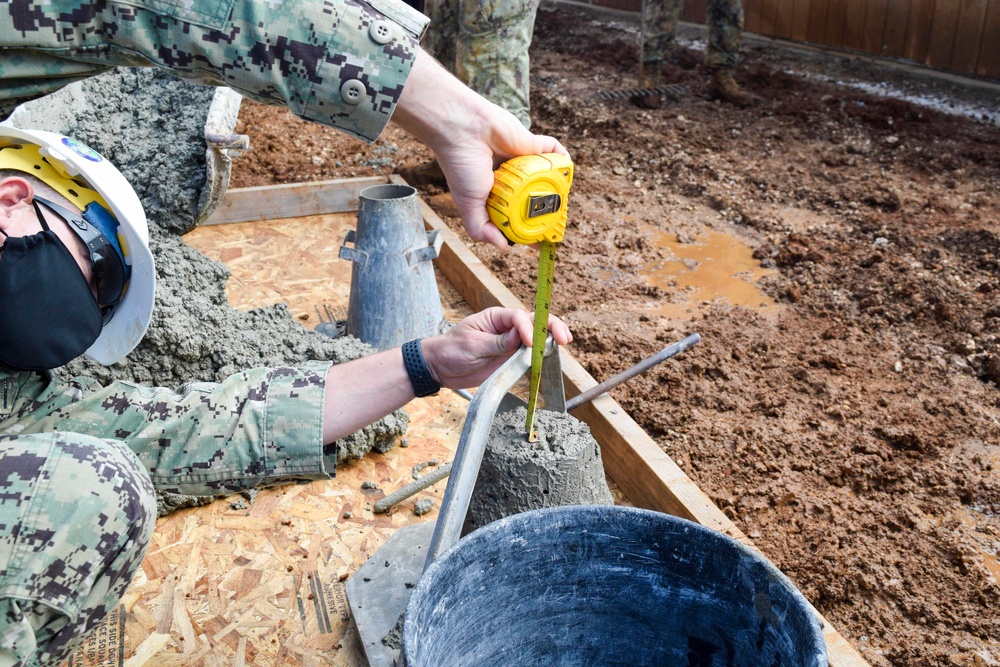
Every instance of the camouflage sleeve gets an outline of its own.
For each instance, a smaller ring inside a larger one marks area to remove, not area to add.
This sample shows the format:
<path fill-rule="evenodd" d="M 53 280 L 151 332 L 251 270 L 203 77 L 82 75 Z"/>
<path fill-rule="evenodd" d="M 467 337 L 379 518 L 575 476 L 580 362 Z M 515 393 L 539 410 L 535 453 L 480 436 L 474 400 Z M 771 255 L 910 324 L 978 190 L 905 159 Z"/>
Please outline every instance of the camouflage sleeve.
<path fill-rule="evenodd" d="M 300 117 L 330 125 L 366 141 L 375 141 L 390 118 L 414 62 L 417 46 L 428 19 L 399 0 L 222 0 L 218 2 L 175 2 L 164 0 L 124 0 L 100 2 L 89 0 L 9 0 L 0 4 L 0 119 L 5 118 L 18 103 L 55 91 L 70 83 L 118 66 L 156 66 L 196 83 L 232 87 L 250 98 L 269 104 L 285 105 Z"/>
<path fill-rule="evenodd" d="M 85 378 L 47 381 L 37 374 L 14 374 L 8 382 L 10 416 L 0 422 L 0 435 L 22 435 L 55 431 L 83 433 L 96 438 L 122 440 L 139 458 L 158 490 L 193 495 L 217 495 L 289 479 L 326 479 L 335 473 L 335 451 L 325 456 L 322 441 L 324 396 L 328 362 L 312 362 L 293 368 L 252 369 L 232 376 L 220 383 L 188 383 L 175 391 L 118 381 L 106 387 Z"/>

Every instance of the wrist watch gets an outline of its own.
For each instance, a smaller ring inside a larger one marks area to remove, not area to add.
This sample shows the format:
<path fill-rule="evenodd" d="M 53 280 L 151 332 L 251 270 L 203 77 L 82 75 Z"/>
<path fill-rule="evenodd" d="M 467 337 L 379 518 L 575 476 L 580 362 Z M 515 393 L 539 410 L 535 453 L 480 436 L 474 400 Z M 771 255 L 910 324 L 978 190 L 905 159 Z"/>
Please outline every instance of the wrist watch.
<path fill-rule="evenodd" d="M 420 338 L 405 343 L 402 347 L 403 361 L 417 397 L 423 397 L 436 394 L 440 391 L 441 387 L 434 379 L 425 363 L 420 344 Z"/>

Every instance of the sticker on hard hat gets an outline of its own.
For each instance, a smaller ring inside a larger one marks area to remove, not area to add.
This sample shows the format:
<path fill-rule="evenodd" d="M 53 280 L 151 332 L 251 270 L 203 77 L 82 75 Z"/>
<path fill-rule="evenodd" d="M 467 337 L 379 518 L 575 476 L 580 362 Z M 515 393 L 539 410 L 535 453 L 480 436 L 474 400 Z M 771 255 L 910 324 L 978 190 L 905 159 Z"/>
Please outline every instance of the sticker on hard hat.
<path fill-rule="evenodd" d="M 69 148 L 82 157 L 93 162 L 101 162 L 103 159 L 101 155 L 86 145 L 77 140 L 65 137 L 64 136 L 62 143 Z"/>

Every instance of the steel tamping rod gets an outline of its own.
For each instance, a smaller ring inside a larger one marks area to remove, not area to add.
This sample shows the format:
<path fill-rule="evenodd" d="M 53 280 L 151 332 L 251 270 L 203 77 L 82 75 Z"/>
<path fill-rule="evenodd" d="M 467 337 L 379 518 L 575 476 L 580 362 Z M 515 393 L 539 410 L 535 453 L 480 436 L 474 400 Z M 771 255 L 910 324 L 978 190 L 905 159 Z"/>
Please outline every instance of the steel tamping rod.
<path fill-rule="evenodd" d="M 646 371 L 652 367 L 688 349 L 699 342 L 701 338 L 699 334 L 695 333 L 649 357 L 630 368 L 612 377 L 566 401 L 565 409 L 568 412 L 593 399 L 632 378 Z"/>
<path fill-rule="evenodd" d="M 439 467 L 417 480 L 398 490 L 376 502 L 373 507 L 374 513 L 378 514 L 385 512 L 398 503 L 425 489 L 449 475 L 452 468 L 452 463 L 450 462 Z"/>
<path fill-rule="evenodd" d="M 654 366 L 690 348 L 702 340 L 698 333 L 689 336 L 676 343 L 670 345 L 659 352 L 641 361 L 632 367 L 602 382 L 570 399 L 565 401 L 565 411 L 568 412 L 612 389 L 632 378 L 647 371 Z M 473 394 L 465 390 L 455 390 L 457 394 L 471 401 Z"/>

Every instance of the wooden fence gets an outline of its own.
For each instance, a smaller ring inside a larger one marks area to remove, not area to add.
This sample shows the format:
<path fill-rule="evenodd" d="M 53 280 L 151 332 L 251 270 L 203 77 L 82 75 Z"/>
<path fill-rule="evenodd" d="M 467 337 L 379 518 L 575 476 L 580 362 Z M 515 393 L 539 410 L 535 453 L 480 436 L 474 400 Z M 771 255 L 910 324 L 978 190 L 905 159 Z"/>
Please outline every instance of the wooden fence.
<path fill-rule="evenodd" d="M 901 58 L 940 69 L 1000 79 L 1000 0 L 743 0 L 746 32 L 764 36 L 858 51 L 894 58 Z M 705 23 L 707 0 L 687 0 L 682 18 L 687 22 Z M 639 12 L 642 0 L 592 0 L 594 4 Z"/>

